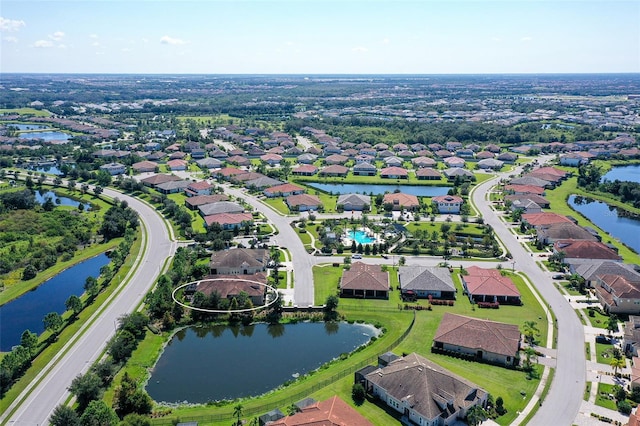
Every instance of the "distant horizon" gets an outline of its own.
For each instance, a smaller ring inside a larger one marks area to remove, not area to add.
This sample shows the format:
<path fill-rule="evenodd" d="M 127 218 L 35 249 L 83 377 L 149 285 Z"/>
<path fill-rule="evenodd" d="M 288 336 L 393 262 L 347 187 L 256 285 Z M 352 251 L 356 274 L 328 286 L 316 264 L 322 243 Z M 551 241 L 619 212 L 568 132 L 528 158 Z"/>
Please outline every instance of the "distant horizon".
<path fill-rule="evenodd" d="M 137 0 L 127 1 L 3 0 L 0 18 L 0 60 L 4 73 L 37 74 L 263 75 L 413 75 L 631 74 L 640 73 L 640 2 L 620 0 L 561 0 L 555 1 L 523 0 L 512 1 L 486 0 L 341 0 Z"/>

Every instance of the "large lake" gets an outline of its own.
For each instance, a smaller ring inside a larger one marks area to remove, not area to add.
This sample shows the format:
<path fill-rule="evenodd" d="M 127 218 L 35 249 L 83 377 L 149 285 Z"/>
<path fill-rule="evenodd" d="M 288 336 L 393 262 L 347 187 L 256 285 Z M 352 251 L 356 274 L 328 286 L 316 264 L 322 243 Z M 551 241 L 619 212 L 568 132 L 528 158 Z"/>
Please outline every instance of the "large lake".
<path fill-rule="evenodd" d="M 62 313 L 66 310 L 65 301 L 72 295 L 81 295 L 84 291 L 84 286 L 87 276 L 98 277 L 101 268 L 109 263 L 109 259 L 104 253 L 78 264 L 60 273 L 54 277 L 46 281 L 35 289 L 4 305 L 0 306 L 0 351 L 10 351 L 12 347 L 19 344 L 22 333 L 28 329 L 32 332 L 40 334 L 44 331 L 43 318 L 47 313 L 54 312 Z"/>
<path fill-rule="evenodd" d="M 632 216 L 621 216 L 616 208 L 609 205 L 603 202 L 587 198 L 571 195 L 568 200 L 570 206 L 584 215 L 592 222 L 610 235 L 613 239 L 617 239 L 640 254 L 640 218 Z"/>
<path fill-rule="evenodd" d="M 311 187 L 335 194 L 361 193 L 369 194 L 373 193 L 374 195 L 387 193 L 392 193 L 398 190 L 403 193 L 419 196 L 430 197 L 442 195 L 446 195 L 452 187 L 445 186 L 395 185 L 386 184 L 382 185 L 351 184 L 317 183 L 308 183 L 307 185 Z"/>
<path fill-rule="evenodd" d="M 288 381 L 312 371 L 329 361 L 353 350 L 378 335 L 378 330 L 371 326 L 363 324 L 306 322 L 272 326 L 262 323 L 246 326 L 228 326 L 192 327 L 181 330 L 169 342 L 154 368 L 146 388 L 150 396 L 156 401 L 201 403 L 260 395 L 276 388 Z"/>
<path fill-rule="evenodd" d="M 607 180 L 612 181 L 616 180 L 625 181 L 630 181 L 640 183 L 640 165 L 628 165 L 630 166 L 614 167 L 607 173 L 602 177 L 603 180 Z"/>

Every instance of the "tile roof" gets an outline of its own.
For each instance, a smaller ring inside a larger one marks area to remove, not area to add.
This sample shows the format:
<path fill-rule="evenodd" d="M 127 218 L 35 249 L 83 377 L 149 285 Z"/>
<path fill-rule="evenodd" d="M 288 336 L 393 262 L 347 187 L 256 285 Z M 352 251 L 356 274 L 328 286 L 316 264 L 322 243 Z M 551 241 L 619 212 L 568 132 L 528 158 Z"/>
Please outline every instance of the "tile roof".
<path fill-rule="evenodd" d="M 386 367 L 379 368 L 366 375 L 366 380 L 384 389 L 386 393 L 398 401 L 407 401 L 413 410 L 423 417 L 430 420 L 450 416 L 461 409 L 467 409 L 474 405 L 481 403 L 487 397 L 487 392 L 473 383 L 460 377 L 419 355 L 412 353 L 389 363 Z"/>
<path fill-rule="evenodd" d="M 449 313 L 445 313 L 435 334 L 434 338 L 434 342 L 440 342 L 448 344 L 508 356 L 516 356 L 518 352 L 521 335 L 517 325 L 508 324 L 480 319 Z"/>
<path fill-rule="evenodd" d="M 436 290 L 450 292 L 455 292 L 455 287 L 448 268 L 421 266 L 401 266 L 399 269 L 399 279 L 402 290 Z"/>
<path fill-rule="evenodd" d="M 522 220 L 533 226 L 538 226 L 554 224 L 559 223 L 573 223 L 570 219 L 563 215 L 551 212 L 544 212 L 540 213 L 531 213 L 522 215 Z"/>
<path fill-rule="evenodd" d="M 340 284 L 340 289 L 364 290 L 389 291 L 389 275 L 387 271 L 382 271 L 380 265 L 371 265 L 360 262 L 356 262 L 351 265 L 350 269 L 343 272 L 342 278 Z"/>
<path fill-rule="evenodd" d="M 286 202 L 289 207 L 308 206 L 319 206 L 323 204 L 318 197 L 314 195 L 304 194 L 298 194 L 296 195 L 291 195 L 286 198 Z"/>
<path fill-rule="evenodd" d="M 415 207 L 419 206 L 419 202 L 417 196 L 410 194 L 406 194 L 401 192 L 399 193 L 392 193 L 384 194 L 383 199 L 383 204 L 390 204 L 399 205 L 405 207 Z"/>
<path fill-rule="evenodd" d="M 468 292 L 472 295 L 500 296 L 515 297 L 520 297 L 521 295 L 510 278 L 501 275 L 500 271 L 493 269 L 484 269 L 474 266 L 467 269 L 468 275 L 461 276 L 466 285 Z"/>
<path fill-rule="evenodd" d="M 227 225 L 238 225 L 244 222 L 252 222 L 254 217 L 249 213 L 219 213 L 215 214 L 204 216 L 205 223 L 210 227 L 214 222 L 222 226 Z"/>
<path fill-rule="evenodd" d="M 354 409 L 337 396 L 333 396 L 327 400 L 314 403 L 305 407 L 299 413 L 268 423 L 269 426 L 372 426 L 374 425 L 370 422 Z"/>

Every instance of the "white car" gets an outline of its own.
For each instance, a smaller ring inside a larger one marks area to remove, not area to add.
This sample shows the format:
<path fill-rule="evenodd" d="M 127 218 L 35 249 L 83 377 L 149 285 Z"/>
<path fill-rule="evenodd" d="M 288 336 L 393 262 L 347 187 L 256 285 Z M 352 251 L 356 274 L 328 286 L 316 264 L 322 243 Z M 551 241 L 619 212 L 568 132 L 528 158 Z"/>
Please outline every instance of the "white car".
<path fill-rule="evenodd" d="M 360 254 L 353 254 L 351 257 L 354 259 L 362 259 L 362 255 Z"/>

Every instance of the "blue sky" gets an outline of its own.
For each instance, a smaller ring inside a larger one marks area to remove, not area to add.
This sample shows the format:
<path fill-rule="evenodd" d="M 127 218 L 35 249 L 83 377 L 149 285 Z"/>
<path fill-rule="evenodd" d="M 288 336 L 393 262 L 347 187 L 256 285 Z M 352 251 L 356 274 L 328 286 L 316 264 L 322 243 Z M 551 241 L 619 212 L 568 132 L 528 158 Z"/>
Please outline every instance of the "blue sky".
<path fill-rule="evenodd" d="M 0 72 L 74 73 L 290 73 L 294 74 L 347 73 L 379 74 L 520 73 L 640 72 L 640 1 L 593 1 L 587 0 L 531 1 L 509 0 L 500 1 L 308 0 L 273 1 L 269 0 L 180 0 L 123 1 L 119 0 L 50 1 L 46 0 L 3 0 L 0 12 Z"/>

